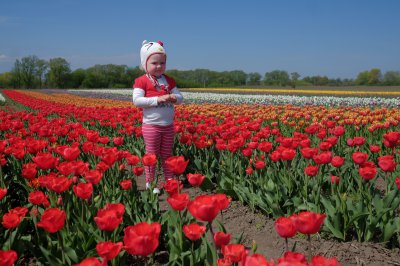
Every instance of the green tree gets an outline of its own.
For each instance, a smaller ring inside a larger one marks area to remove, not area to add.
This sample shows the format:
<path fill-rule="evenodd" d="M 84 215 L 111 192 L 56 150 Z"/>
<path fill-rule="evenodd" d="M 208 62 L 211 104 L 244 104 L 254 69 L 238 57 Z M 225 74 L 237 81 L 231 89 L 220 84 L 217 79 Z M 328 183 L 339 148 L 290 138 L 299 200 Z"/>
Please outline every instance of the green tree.
<path fill-rule="evenodd" d="M 382 74 L 380 69 L 374 68 L 375 69 L 371 69 L 368 74 L 368 85 L 379 85 L 381 83 L 382 79 Z"/>
<path fill-rule="evenodd" d="M 64 58 L 52 58 L 54 59 L 50 59 L 49 64 L 48 81 L 50 86 L 57 88 L 65 88 L 69 81 L 70 76 L 71 72 L 70 65 Z"/>
<path fill-rule="evenodd" d="M 260 85 L 261 75 L 259 73 L 255 72 L 252 72 L 247 75 L 247 85 Z"/>
<path fill-rule="evenodd" d="M 383 84 L 389 86 L 396 86 L 400 85 L 400 71 L 388 71 L 384 74 L 383 79 Z"/>
<path fill-rule="evenodd" d="M 37 64 L 39 60 L 40 59 L 36 56 L 32 55 L 32 56 L 23 57 L 20 62 L 19 65 L 19 72 L 23 86 L 24 87 L 30 89 L 34 88 L 35 86 L 35 82 L 37 70 Z"/>
<path fill-rule="evenodd" d="M 1 74 L 0 75 L 0 88 L 6 88 L 13 87 L 13 76 L 12 72 L 5 72 Z"/>
<path fill-rule="evenodd" d="M 282 86 L 286 86 L 289 82 L 289 75 L 286 71 L 280 70 L 273 70 L 275 71 L 265 73 L 264 82 L 265 85 Z"/>
<path fill-rule="evenodd" d="M 292 88 L 295 88 L 296 86 L 296 84 L 300 76 L 300 74 L 296 72 L 292 72 L 291 75 L 291 80 Z"/>
<path fill-rule="evenodd" d="M 44 60 L 40 59 L 38 59 L 36 63 L 36 68 L 35 75 L 38 80 L 39 86 L 39 88 L 42 88 L 43 84 L 43 82 L 47 73 L 48 66 L 48 62 Z"/>
<path fill-rule="evenodd" d="M 81 68 L 74 70 L 70 75 L 70 77 L 68 87 L 73 88 L 78 88 L 82 87 L 82 84 L 86 76 L 86 70 L 85 70 Z"/>

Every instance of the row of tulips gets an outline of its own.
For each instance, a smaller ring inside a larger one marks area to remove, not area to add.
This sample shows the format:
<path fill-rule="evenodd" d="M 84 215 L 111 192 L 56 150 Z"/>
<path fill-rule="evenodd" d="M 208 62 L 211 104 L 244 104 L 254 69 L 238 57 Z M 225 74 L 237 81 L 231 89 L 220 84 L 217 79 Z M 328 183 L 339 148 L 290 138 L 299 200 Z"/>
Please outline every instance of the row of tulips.
<path fill-rule="evenodd" d="M 153 264 L 156 249 L 164 249 L 168 251 L 168 263 L 172 265 L 229 265 L 240 262 L 246 265 L 284 265 L 293 261 L 308 265 L 303 255 L 289 252 L 275 262 L 269 261 L 260 254 L 251 254 L 237 240 L 231 243 L 231 235 L 227 233 L 220 222 L 213 223 L 218 213 L 227 208 L 231 199 L 224 194 L 203 195 L 190 200 L 189 195 L 181 193 L 182 185 L 176 178 L 165 183 L 164 188 L 169 195 L 167 200 L 171 207 L 162 214 L 158 205 L 158 196 L 153 194 L 149 190 L 139 191 L 136 186 L 136 176 L 142 175 L 144 167 L 155 163 L 155 156 L 150 154 L 141 157 L 129 152 L 129 147 L 123 148 L 124 139 L 120 137 L 113 137 L 111 143 L 109 137 L 98 131 L 86 128 L 80 123 L 73 121 L 73 116 L 60 117 L 49 111 L 45 116 L 41 111 L 36 114 L 28 112 L 1 112 L 0 118 L 2 122 L 0 148 L 2 170 L 0 195 L 2 228 L 0 231 L 3 250 L 0 254 L 1 265 L 11 265 L 17 262 L 22 264 L 29 259 L 36 259 L 38 264 L 59 265 L 124 265 L 144 257 L 143 262 Z M 179 156 L 169 158 L 168 164 L 177 176 L 184 173 L 189 162 Z M 200 174 L 186 174 L 191 185 L 199 186 L 206 178 Z M 338 261 L 315 255 L 310 261 L 312 266 L 328 261 Z M 213 241 L 206 237 L 208 230 Z M 88 126 L 94 126 L 89 121 Z M 219 231 L 214 233 L 216 227 Z"/>
<path fill-rule="evenodd" d="M 245 107 L 236 108 L 212 105 L 204 108 L 196 106 L 182 107 L 177 114 L 176 129 L 179 142 L 176 146 L 176 153 L 191 159 L 186 172 L 204 173 L 206 177 L 203 188 L 217 184 L 219 191 L 240 199 L 277 217 L 305 210 L 327 213 L 326 228 L 338 237 L 346 240 L 346 233 L 355 229 L 360 240 L 367 240 L 377 236 L 392 237 L 398 229 L 398 222 L 395 210 L 399 204 L 394 180 L 397 175 L 397 131 L 389 131 L 398 125 L 398 110 L 384 109 L 371 110 L 342 108 L 331 111 L 323 108 L 309 107 L 303 109 L 296 107 L 257 107 L 261 113 Z M 143 144 L 140 138 L 140 113 L 134 108 L 118 108 L 110 109 L 98 107 L 86 108 L 59 104 L 52 104 L 52 97 L 36 94 L 19 93 L 7 91 L 8 96 L 25 105 L 40 111 L 37 116 L 27 113 L 2 125 L 4 131 L 10 130 L 25 138 L 34 132 L 35 136 L 47 138 L 50 143 L 72 146 L 77 145 L 82 150 L 87 149 L 81 160 L 101 169 L 103 161 L 109 161 L 104 154 L 113 154 L 114 149 L 102 149 L 97 146 L 113 145 L 132 154 L 143 154 Z M 12 172 L 22 171 L 21 161 L 26 159 L 26 144 L 11 148 Z M 92 180 L 100 179 L 101 191 L 112 197 L 118 193 L 115 184 L 106 182 L 95 175 Z M 380 195 L 383 191 L 374 189 L 373 182 L 378 178 L 377 173 L 388 179 L 383 199 Z M 363 161 L 353 162 L 352 154 L 360 149 L 370 157 L 371 162 Z M 156 217 L 157 207 L 138 201 L 135 204 L 150 213 L 149 217 Z M 128 174 L 115 165 L 106 170 L 108 177 Z M 382 163 L 377 167 L 374 162 L 379 159 L 392 166 L 385 171 Z M 50 197 L 50 202 L 58 202 L 57 197 Z M 141 168 L 133 165 L 133 173 Z M 373 143 L 377 139 L 382 139 L 382 143 Z M 365 134 L 371 138 L 358 137 Z M 89 150 L 97 150 L 92 155 Z M 222 111 L 216 112 L 216 106 Z M 47 122 L 49 116 L 54 118 Z M 81 178 L 87 178 L 82 173 Z M 32 119 L 29 123 L 23 122 Z"/>

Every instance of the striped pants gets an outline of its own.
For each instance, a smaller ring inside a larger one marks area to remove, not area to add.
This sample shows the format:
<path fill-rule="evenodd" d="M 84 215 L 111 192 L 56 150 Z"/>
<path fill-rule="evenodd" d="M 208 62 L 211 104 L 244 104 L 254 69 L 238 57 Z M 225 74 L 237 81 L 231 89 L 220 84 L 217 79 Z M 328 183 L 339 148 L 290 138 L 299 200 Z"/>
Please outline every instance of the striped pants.
<path fill-rule="evenodd" d="M 161 159 L 161 162 L 165 180 L 173 178 L 173 174 L 165 164 L 165 160 L 172 156 L 172 152 L 174 141 L 174 128 L 173 124 L 166 126 L 152 125 L 142 124 L 142 132 L 145 144 L 146 153 L 152 153 L 157 155 L 157 157 Z M 153 182 L 155 175 L 156 166 L 145 166 L 146 182 Z"/>

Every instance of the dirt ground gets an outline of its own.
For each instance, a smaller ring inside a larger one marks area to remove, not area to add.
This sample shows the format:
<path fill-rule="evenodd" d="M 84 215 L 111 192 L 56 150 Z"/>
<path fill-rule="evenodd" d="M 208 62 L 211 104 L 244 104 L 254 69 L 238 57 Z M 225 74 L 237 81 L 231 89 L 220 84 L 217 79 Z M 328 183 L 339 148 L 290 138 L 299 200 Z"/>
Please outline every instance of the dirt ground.
<path fill-rule="evenodd" d="M 234 237 L 239 236 L 243 231 L 243 244 L 250 249 L 254 240 L 257 244 L 257 253 L 261 253 L 268 259 L 275 259 L 281 257 L 284 251 L 284 239 L 279 237 L 274 228 L 274 220 L 265 216 L 261 213 L 254 212 L 248 207 L 237 201 L 232 201 L 228 209 L 224 210 L 216 219 L 222 222 L 228 232 Z M 322 255 L 326 257 L 336 257 L 343 266 L 364 265 L 373 266 L 396 265 L 400 265 L 400 251 L 398 248 L 390 249 L 381 243 L 361 243 L 356 241 L 348 242 L 339 242 L 335 240 L 327 239 L 323 239 L 317 235 L 312 238 L 312 255 Z M 298 236 L 289 240 L 289 248 L 295 247 L 295 252 L 307 252 L 307 241 L 300 233 Z M 190 186 L 185 186 L 183 192 L 189 194 L 191 199 L 207 192 L 203 192 L 198 188 L 194 188 Z M 160 206 L 162 210 L 168 208 L 168 204 L 166 200 L 167 193 L 163 193 L 160 197 Z M 144 189 L 144 176 L 137 179 L 139 189 Z"/>

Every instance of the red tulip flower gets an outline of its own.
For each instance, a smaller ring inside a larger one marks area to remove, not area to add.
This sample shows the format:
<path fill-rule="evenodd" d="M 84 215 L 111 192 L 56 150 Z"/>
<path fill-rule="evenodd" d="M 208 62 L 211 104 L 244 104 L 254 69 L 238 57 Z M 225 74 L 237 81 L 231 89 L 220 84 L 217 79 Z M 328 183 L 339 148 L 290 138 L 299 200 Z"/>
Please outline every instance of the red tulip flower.
<path fill-rule="evenodd" d="M 180 194 L 178 193 L 174 193 L 167 198 L 167 201 L 173 209 L 177 211 L 181 211 L 185 209 L 189 201 L 189 194 L 184 193 Z"/>
<path fill-rule="evenodd" d="M 335 257 L 331 258 L 326 258 L 322 256 L 314 256 L 311 260 L 310 266 L 341 266 L 341 265 Z"/>
<path fill-rule="evenodd" d="M 275 229 L 280 237 L 286 238 L 290 238 L 296 235 L 297 231 L 297 230 L 294 223 L 294 219 L 291 217 L 279 217 L 275 222 Z"/>
<path fill-rule="evenodd" d="M 339 184 L 340 180 L 340 178 L 338 176 L 332 175 L 330 178 L 332 184 L 337 184 L 335 185 Z"/>
<path fill-rule="evenodd" d="M 73 266 L 104 266 L 104 263 L 103 263 L 96 258 L 92 257 L 88 258 L 87 258 L 82 261 L 78 264 L 74 264 Z"/>
<path fill-rule="evenodd" d="M 123 180 L 119 183 L 122 189 L 125 190 L 129 190 L 132 186 L 132 181 L 128 179 L 129 180 Z"/>
<path fill-rule="evenodd" d="M 367 166 L 363 167 L 360 167 L 359 169 L 359 173 L 362 178 L 367 181 L 371 180 L 376 177 L 377 169 L 375 167 Z"/>
<path fill-rule="evenodd" d="M 161 224 L 156 222 L 149 224 L 146 222 L 141 222 L 141 223 L 131 226 L 126 227 L 124 230 L 124 236 L 123 241 L 125 246 L 124 247 L 127 252 L 132 255 L 141 256 L 147 256 L 153 253 L 157 248 L 159 244 L 159 237 L 161 230 Z"/>
<path fill-rule="evenodd" d="M 374 145 L 370 145 L 370 147 L 369 147 L 371 152 L 376 153 L 377 153 L 382 149 L 378 146 Z"/>
<path fill-rule="evenodd" d="M 76 160 L 78 156 L 79 156 L 81 151 L 80 151 L 79 147 L 75 146 L 76 147 L 68 147 L 64 148 L 61 154 L 62 157 L 67 161 L 72 161 Z"/>
<path fill-rule="evenodd" d="M 219 248 L 224 247 L 222 246 L 228 245 L 231 240 L 231 234 L 229 234 L 222 232 L 218 232 L 214 234 L 214 239 L 215 245 Z"/>
<path fill-rule="evenodd" d="M 5 188 L 0 188 L 0 200 L 2 200 L 5 196 L 7 193 L 7 189 Z"/>
<path fill-rule="evenodd" d="M 400 189 L 400 177 L 396 177 L 395 179 L 395 183 L 398 189 Z"/>
<path fill-rule="evenodd" d="M 12 266 L 17 261 L 18 257 L 17 253 L 13 250 L 9 250 L 5 251 L 6 250 L 0 250 L 0 265 L 5 266 Z"/>
<path fill-rule="evenodd" d="M 105 241 L 107 242 L 99 242 L 96 246 L 96 250 L 99 255 L 104 261 L 105 262 L 107 262 L 115 258 L 120 252 L 123 246 L 123 244 L 122 242 L 114 243 L 110 241 Z"/>
<path fill-rule="evenodd" d="M 307 266 L 307 261 L 304 254 L 295 252 L 292 252 L 288 251 L 287 253 L 286 251 L 282 257 L 278 259 L 278 264 L 281 265 L 286 265 Z M 283 264 L 286 263 L 288 264 Z"/>
<path fill-rule="evenodd" d="M 303 234 L 307 234 L 308 235 L 318 233 L 322 225 L 324 222 L 326 215 L 324 214 L 320 214 L 312 212 L 305 211 L 303 212 L 302 212 L 297 215 L 293 215 L 294 219 L 294 223 L 297 230 L 299 232 Z"/>
<path fill-rule="evenodd" d="M 204 226 L 202 226 L 196 223 L 191 223 L 193 224 L 185 225 L 183 227 L 183 231 L 187 238 L 191 240 L 191 241 L 195 241 L 199 239 L 204 233 L 206 229 L 206 227 Z"/>
<path fill-rule="evenodd" d="M 187 207 L 190 213 L 198 220 L 203 221 L 212 222 L 218 214 L 220 210 L 219 203 L 218 205 L 218 200 L 212 195 L 202 195 L 197 197 L 193 200 L 189 202 Z"/>
<path fill-rule="evenodd" d="M 72 188 L 74 193 L 77 197 L 85 200 L 90 198 L 92 196 L 93 190 L 93 185 L 90 183 L 78 183 L 78 184 L 73 186 L 73 188 Z"/>
<path fill-rule="evenodd" d="M 84 173 L 84 177 L 86 181 L 95 185 L 99 183 L 103 177 L 103 173 L 101 171 L 97 170 L 90 170 Z"/>
<path fill-rule="evenodd" d="M 113 142 L 115 146 L 121 146 L 124 142 L 124 138 L 122 137 L 114 137 L 113 140 Z"/>
<path fill-rule="evenodd" d="M 37 226 L 42 228 L 47 231 L 51 233 L 54 233 L 60 230 L 64 227 L 66 216 L 65 212 L 57 208 L 51 208 L 45 210 L 42 215 L 41 218 L 40 222 L 37 223 Z"/>
<path fill-rule="evenodd" d="M 137 176 L 139 176 L 143 174 L 144 170 L 144 168 L 142 167 L 134 167 L 133 169 L 133 173 Z"/>
<path fill-rule="evenodd" d="M 338 156 L 334 156 L 331 161 L 331 165 L 337 168 L 341 167 L 344 163 L 345 162 L 345 158 Z"/>
<path fill-rule="evenodd" d="M 218 258 L 217 261 L 217 266 L 231 266 L 234 264 L 227 258 Z"/>
<path fill-rule="evenodd" d="M 187 173 L 187 178 L 189 183 L 194 187 L 197 187 L 201 185 L 205 178 L 205 176 L 200 174 L 193 174 L 189 173 L 188 175 Z"/>
<path fill-rule="evenodd" d="M 305 166 L 304 173 L 307 175 L 311 177 L 313 177 L 317 175 L 319 170 L 319 167 L 317 166 L 312 165 L 308 165 L 306 168 Z"/>
<path fill-rule="evenodd" d="M 257 253 L 252 255 L 247 255 L 242 261 L 242 265 L 245 266 L 272 266 L 276 264 L 272 261 L 268 262 L 267 259 L 262 255 Z"/>
<path fill-rule="evenodd" d="M 378 158 L 378 164 L 381 169 L 385 172 L 392 172 L 396 169 L 397 165 L 397 164 L 395 161 L 393 156 L 389 155 L 385 156 L 382 156 Z"/>
<path fill-rule="evenodd" d="M 58 165 L 59 159 L 55 157 L 50 153 L 39 153 L 34 157 L 31 159 L 36 163 L 37 167 L 44 170 L 56 168 L 55 167 Z"/>
<path fill-rule="evenodd" d="M 164 185 L 164 188 L 166 192 L 170 195 L 172 195 L 176 193 L 179 193 L 183 187 L 183 184 L 179 181 L 176 179 L 168 179 Z"/>
<path fill-rule="evenodd" d="M 154 154 L 145 154 L 142 158 L 143 165 L 146 166 L 152 166 L 156 165 L 157 161 L 157 156 Z"/>
<path fill-rule="evenodd" d="M 48 200 L 48 196 L 47 196 L 41 191 L 37 190 L 30 193 L 28 199 L 29 202 L 35 205 L 39 205 L 44 204 L 42 205 L 46 207 L 50 206 L 50 204 Z"/>
<path fill-rule="evenodd" d="M 222 252 L 225 258 L 228 258 L 230 261 L 235 262 L 240 262 L 246 254 L 245 251 L 245 247 L 241 244 L 229 244 L 225 246 L 224 246 L 222 250 Z"/>
<path fill-rule="evenodd" d="M 35 178 L 36 178 L 37 172 L 37 165 L 34 163 L 26 163 L 28 164 L 24 164 L 22 170 L 22 174 L 21 172 L 22 177 L 27 178 L 25 179 L 31 180 Z"/>
<path fill-rule="evenodd" d="M 352 158 L 354 162 L 355 163 L 361 165 L 366 162 L 368 158 L 368 154 L 360 152 L 355 152 L 352 154 Z"/>
<path fill-rule="evenodd" d="M 227 209 L 229 205 L 232 200 L 232 199 L 225 194 L 221 193 L 217 193 L 219 194 L 214 194 L 213 197 L 217 200 L 217 204 L 218 204 L 220 210 L 222 210 Z"/>
<path fill-rule="evenodd" d="M 313 159 L 316 164 L 329 164 L 332 160 L 332 152 L 328 151 L 324 151 L 326 152 L 322 152 L 313 156 Z"/>
<path fill-rule="evenodd" d="M 125 158 L 128 164 L 133 166 L 138 164 L 140 162 L 140 158 L 139 157 L 135 155 L 130 155 L 132 156 L 129 156 Z"/>
<path fill-rule="evenodd" d="M 103 209 L 99 209 L 97 214 L 94 218 L 95 223 L 96 223 L 100 230 L 108 231 L 112 231 L 116 229 L 121 223 L 123 219 L 123 216 L 124 210 L 120 210 L 119 208 L 109 207 L 112 205 L 105 205 L 107 206 Z"/>
<path fill-rule="evenodd" d="M 182 156 L 171 156 L 173 157 L 169 157 L 165 162 L 165 163 L 170 170 L 176 175 L 178 175 L 182 174 L 185 170 L 189 162 L 189 160 L 185 161 L 185 158 Z"/>

